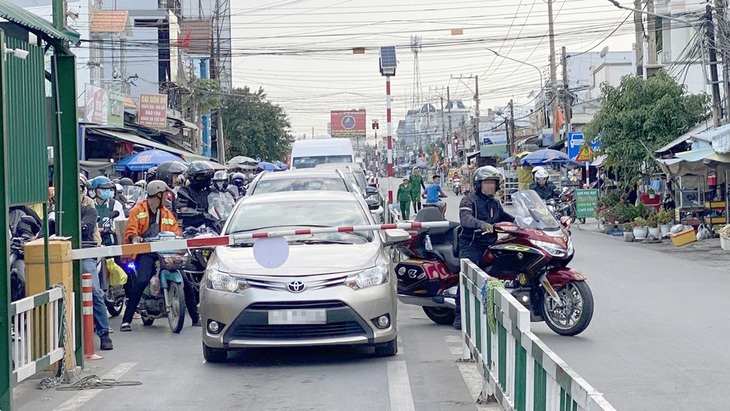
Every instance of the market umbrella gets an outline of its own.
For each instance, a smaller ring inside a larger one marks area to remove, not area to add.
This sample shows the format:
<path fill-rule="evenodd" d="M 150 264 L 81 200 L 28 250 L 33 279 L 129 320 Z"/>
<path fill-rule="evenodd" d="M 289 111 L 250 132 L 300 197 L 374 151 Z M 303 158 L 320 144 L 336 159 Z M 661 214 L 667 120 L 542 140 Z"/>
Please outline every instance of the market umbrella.
<path fill-rule="evenodd" d="M 228 161 L 227 164 L 232 165 L 251 165 L 256 166 L 259 162 L 256 160 L 252 158 L 244 156 L 235 156 Z"/>
<path fill-rule="evenodd" d="M 231 164 L 227 167 L 231 170 L 240 171 L 245 171 L 254 170 L 259 167 L 258 166 L 258 162 L 256 165 L 246 164 Z"/>
<path fill-rule="evenodd" d="M 263 162 L 258 163 L 258 168 L 259 168 L 265 171 L 281 171 L 281 168 L 280 168 L 273 163 L 269 162 L 261 161 Z"/>
<path fill-rule="evenodd" d="M 522 152 L 517 154 L 509 157 L 501 162 L 500 164 L 510 164 L 532 153 L 528 151 L 524 151 Z"/>
<path fill-rule="evenodd" d="M 177 161 L 187 165 L 187 163 L 182 160 L 180 156 L 158 149 L 152 149 L 136 153 L 122 159 L 115 166 L 115 170 L 120 172 L 127 171 L 137 172 L 146 171 L 150 168 L 158 165 L 164 162 L 171 161 Z"/>
<path fill-rule="evenodd" d="M 538 165 L 581 165 L 581 164 L 569 158 L 567 154 L 556 150 L 548 149 L 543 149 L 533 152 L 521 159 L 520 164 L 524 166 L 525 165 L 537 166 Z"/>
<path fill-rule="evenodd" d="M 226 166 L 216 162 L 212 161 L 208 161 L 209 164 L 216 170 L 227 170 L 227 168 Z"/>

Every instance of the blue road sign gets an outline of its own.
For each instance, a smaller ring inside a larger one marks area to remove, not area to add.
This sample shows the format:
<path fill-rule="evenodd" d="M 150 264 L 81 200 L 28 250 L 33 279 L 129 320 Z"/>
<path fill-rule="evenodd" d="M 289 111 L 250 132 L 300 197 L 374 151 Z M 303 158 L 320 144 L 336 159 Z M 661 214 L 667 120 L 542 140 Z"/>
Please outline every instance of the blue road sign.
<path fill-rule="evenodd" d="M 572 159 L 574 159 L 579 155 L 580 149 L 584 144 L 585 140 L 583 133 L 577 132 L 569 132 L 568 135 L 566 144 L 568 149 L 567 152 L 568 156 Z M 589 145 L 592 150 L 596 150 L 599 146 L 599 141 L 595 141 Z"/>

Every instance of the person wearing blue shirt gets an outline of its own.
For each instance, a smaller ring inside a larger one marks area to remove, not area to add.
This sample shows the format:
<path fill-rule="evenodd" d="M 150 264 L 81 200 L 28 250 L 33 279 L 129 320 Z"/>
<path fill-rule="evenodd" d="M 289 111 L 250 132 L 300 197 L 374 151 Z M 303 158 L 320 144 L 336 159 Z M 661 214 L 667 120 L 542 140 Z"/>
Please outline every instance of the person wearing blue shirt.
<path fill-rule="evenodd" d="M 441 179 L 439 175 L 434 175 L 432 178 L 432 184 L 426 187 L 423 194 L 422 193 L 422 198 L 425 198 L 425 205 L 434 205 L 438 207 L 441 211 L 444 216 L 446 211 L 446 203 L 439 199 L 448 197 L 443 192 L 440 183 Z"/>

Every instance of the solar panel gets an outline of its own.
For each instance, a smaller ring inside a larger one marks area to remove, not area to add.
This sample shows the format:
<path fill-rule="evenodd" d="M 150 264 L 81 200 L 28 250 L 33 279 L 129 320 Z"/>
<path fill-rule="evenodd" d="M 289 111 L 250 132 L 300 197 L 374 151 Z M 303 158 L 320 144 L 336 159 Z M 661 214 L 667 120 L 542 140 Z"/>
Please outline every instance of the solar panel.
<path fill-rule="evenodd" d="M 380 65 L 382 69 L 394 69 L 397 67 L 396 52 L 396 46 L 384 46 L 380 48 Z"/>

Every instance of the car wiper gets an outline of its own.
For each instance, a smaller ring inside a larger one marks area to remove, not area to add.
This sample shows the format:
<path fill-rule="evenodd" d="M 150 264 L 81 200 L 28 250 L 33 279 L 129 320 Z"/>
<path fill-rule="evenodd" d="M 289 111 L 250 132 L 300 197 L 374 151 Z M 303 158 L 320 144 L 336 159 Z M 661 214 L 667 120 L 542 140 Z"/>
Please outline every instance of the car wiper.
<path fill-rule="evenodd" d="M 327 225 L 275 225 L 277 226 L 271 225 L 273 226 L 267 226 L 250 229 L 246 229 L 233 231 L 227 234 L 230 235 L 249 232 L 262 230 L 269 229 L 289 229 L 295 227 L 306 227 L 310 228 L 331 227 Z"/>

